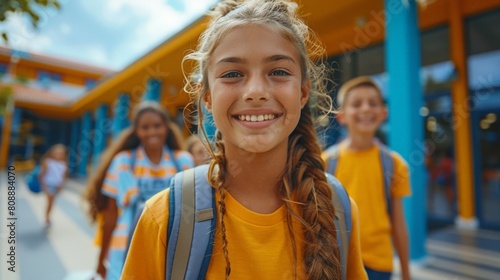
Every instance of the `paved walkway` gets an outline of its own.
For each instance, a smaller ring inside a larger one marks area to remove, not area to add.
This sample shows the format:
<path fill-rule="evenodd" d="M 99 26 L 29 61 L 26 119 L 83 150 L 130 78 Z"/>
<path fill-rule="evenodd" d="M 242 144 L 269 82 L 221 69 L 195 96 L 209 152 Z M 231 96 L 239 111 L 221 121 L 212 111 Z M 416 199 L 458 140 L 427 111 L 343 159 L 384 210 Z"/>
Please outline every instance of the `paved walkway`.
<path fill-rule="evenodd" d="M 84 206 L 80 194 L 84 187 L 82 180 L 70 180 L 66 188 L 57 199 L 53 211 L 52 227 L 48 231 L 44 230 L 43 221 L 46 201 L 44 195 L 34 195 L 30 193 L 20 175 L 17 175 L 16 202 L 15 216 L 18 220 L 8 220 L 10 216 L 7 208 L 8 204 L 7 191 L 7 178 L 5 173 L 1 173 L 0 182 L 0 280 L 87 280 L 95 267 L 98 250 L 92 243 L 95 228 L 90 226 L 84 213 Z M 500 232 L 486 231 L 459 231 L 453 228 L 430 233 L 426 244 L 429 255 L 423 262 L 411 264 L 414 279 L 430 280 L 461 279 L 483 279 L 500 280 Z M 6 226 L 12 221 L 16 224 L 15 272 L 8 271 L 8 255 L 10 229 Z M 399 279 L 399 269 L 396 268 L 393 279 Z"/>
<path fill-rule="evenodd" d="M 7 209 L 8 202 L 7 193 L 7 175 L 2 171 L 0 178 L 0 246 L 1 250 L 0 261 L 0 279 L 11 280 L 43 280 L 90 279 L 84 275 L 89 275 L 95 269 L 98 252 L 98 248 L 92 245 L 94 233 L 94 228 L 90 226 L 84 212 L 83 204 L 80 193 L 83 188 L 82 184 L 72 180 L 68 182 L 67 187 L 56 200 L 52 214 L 52 226 L 48 231 L 44 227 L 44 217 L 46 202 L 44 195 L 35 195 L 30 193 L 20 175 L 16 175 L 16 208 L 15 212 L 16 222 L 15 235 L 16 239 L 15 248 L 16 259 L 15 264 L 15 272 L 9 271 L 5 253 L 10 245 L 7 238 L 11 231 L 7 228 L 9 213 Z"/>

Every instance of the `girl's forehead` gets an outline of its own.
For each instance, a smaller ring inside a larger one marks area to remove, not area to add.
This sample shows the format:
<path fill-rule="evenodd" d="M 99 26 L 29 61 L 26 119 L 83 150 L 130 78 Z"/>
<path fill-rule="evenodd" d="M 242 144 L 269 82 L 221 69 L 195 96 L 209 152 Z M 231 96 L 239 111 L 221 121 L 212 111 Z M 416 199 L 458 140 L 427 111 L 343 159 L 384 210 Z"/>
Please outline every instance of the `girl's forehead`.
<path fill-rule="evenodd" d="M 55 153 L 60 152 L 64 152 L 67 150 L 63 147 L 57 147 L 52 151 Z"/>
<path fill-rule="evenodd" d="M 298 57 L 298 52 L 296 47 L 292 41 L 281 31 L 276 28 L 265 26 L 261 24 L 253 23 L 252 24 L 240 25 L 232 28 L 219 40 L 212 53 L 211 57 L 212 63 L 217 63 L 217 59 L 223 57 L 239 57 L 257 53 L 273 55 L 279 52 L 285 52 Z"/>
<path fill-rule="evenodd" d="M 378 90 L 372 87 L 368 86 L 360 86 L 352 89 L 347 92 L 345 98 L 345 102 L 347 102 L 350 100 L 354 100 L 375 99 L 379 100 L 383 102 L 381 94 Z"/>
<path fill-rule="evenodd" d="M 162 117 L 160 113 L 155 111 L 145 111 L 138 115 L 137 121 L 142 121 L 147 119 L 148 120 L 155 119 L 155 120 L 159 118 L 160 119 L 162 119 Z"/>

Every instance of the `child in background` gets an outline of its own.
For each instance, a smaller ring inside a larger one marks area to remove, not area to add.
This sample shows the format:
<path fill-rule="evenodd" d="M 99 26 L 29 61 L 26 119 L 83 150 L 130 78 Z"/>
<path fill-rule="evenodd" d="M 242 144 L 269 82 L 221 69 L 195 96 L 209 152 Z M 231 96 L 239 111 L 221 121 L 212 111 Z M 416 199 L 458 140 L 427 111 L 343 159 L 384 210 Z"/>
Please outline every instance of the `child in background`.
<path fill-rule="evenodd" d="M 296 14 L 297 4 L 291 1 L 273 1 L 252 0 L 248 1 L 222 1 L 218 3 L 206 31 L 201 35 L 198 50 L 184 58 L 196 60 L 198 67 L 193 74 L 193 84 L 186 85 L 186 91 L 191 92 L 198 105 L 198 125 L 204 138 L 202 105 L 212 113 L 217 128 L 210 166 L 199 166 L 194 170 L 203 171 L 202 178 L 196 178 L 196 188 L 206 189 L 215 196 L 216 216 L 211 218 L 215 228 L 215 239 L 208 255 L 210 264 L 193 273 L 199 277 L 186 279 L 306 279 L 314 280 L 335 279 L 367 279 L 360 256 L 356 205 L 337 182 L 330 183 L 327 178 L 319 144 L 314 128 L 313 109 L 327 109 L 323 113 L 331 113 L 331 100 L 326 90 L 325 69 L 313 62 L 310 57 L 322 57 L 322 49 L 311 35 L 308 27 Z M 168 188 L 148 201 L 136 228 L 121 279 L 184 279 L 185 276 L 166 274 L 166 251 L 179 245 L 170 243 L 166 236 L 169 229 L 169 208 L 174 188 Z M 352 213 L 352 229 L 348 232 L 336 227 L 335 212 L 339 209 L 347 209 L 339 214 Z M 346 203 L 332 202 L 332 196 L 342 193 Z M 188 262 L 198 263 L 206 258 L 190 255 Z M 341 247 L 338 242 L 347 233 L 351 240 Z M 347 254 L 341 260 L 340 249 Z M 198 184 L 204 177 L 207 184 Z M 198 234 L 210 235 L 212 231 Z"/>
<path fill-rule="evenodd" d="M 67 162 L 67 151 L 65 146 L 61 144 L 53 145 L 42 158 L 41 169 L 39 177 L 43 192 L 47 195 L 47 205 L 45 217 L 45 224 L 48 228 L 51 224 L 50 216 L 53 204 L 56 197 L 64 187 L 64 183 L 67 176 L 68 165 Z"/>
<path fill-rule="evenodd" d="M 197 166 L 204 164 L 206 164 L 210 162 L 210 155 L 206 147 L 198 136 L 199 135 L 191 135 L 187 140 L 187 148 L 188 152 L 192 155 L 194 161 L 194 165 Z"/>
<path fill-rule="evenodd" d="M 177 126 L 172 122 L 164 109 L 156 102 L 147 101 L 139 104 L 134 115 L 133 124 L 131 128 L 125 130 L 120 136 L 104 153 L 100 164 L 87 189 L 86 198 L 90 205 L 89 212 L 92 221 L 96 221 L 99 214 L 102 221 L 101 250 L 98 261 L 97 274 L 108 279 L 119 279 L 125 258 L 125 252 L 131 224 L 136 213 L 136 209 L 141 201 L 145 201 L 158 192 L 168 187 L 171 177 L 179 171 L 193 167 L 193 161 L 189 153 L 183 150 L 183 140 Z M 109 257 L 109 267 L 106 269 L 105 262 Z"/>
<path fill-rule="evenodd" d="M 341 143 L 326 150 L 323 155 L 327 164 L 327 168 L 344 186 L 350 195 L 356 202 L 359 208 L 359 214 L 361 227 L 360 236 L 363 260 L 369 279 L 390 279 L 393 268 L 393 241 L 400 260 L 402 280 L 410 280 L 408 261 L 409 250 L 407 230 L 403 212 L 402 197 L 410 195 L 410 187 L 409 172 L 407 164 L 401 156 L 395 152 L 390 151 L 375 139 L 375 133 L 387 117 L 388 113 L 380 89 L 370 77 L 358 77 L 347 82 L 340 89 L 338 95 L 338 104 L 340 108 L 337 119 L 339 123 L 347 127 L 348 135 Z M 394 174 L 384 174 L 384 168 L 381 158 L 381 153 L 386 151 L 392 159 Z M 390 199 L 386 199 L 384 176 L 389 176 L 393 179 L 389 187 L 390 191 Z"/>

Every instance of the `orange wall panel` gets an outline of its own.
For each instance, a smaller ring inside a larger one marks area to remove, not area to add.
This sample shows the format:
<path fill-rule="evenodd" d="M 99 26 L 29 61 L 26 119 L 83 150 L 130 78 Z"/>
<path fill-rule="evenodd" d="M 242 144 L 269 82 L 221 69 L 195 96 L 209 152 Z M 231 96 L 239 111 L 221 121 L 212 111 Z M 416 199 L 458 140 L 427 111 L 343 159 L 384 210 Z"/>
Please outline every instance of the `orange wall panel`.
<path fill-rule="evenodd" d="M 69 74 L 64 74 L 62 78 L 62 82 L 71 84 L 80 85 L 85 85 L 85 80 L 83 77 Z"/>
<path fill-rule="evenodd" d="M 31 67 L 25 65 L 21 63 L 18 63 L 14 68 L 14 74 L 21 77 L 25 77 L 31 79 L 37 79 L 37 70 Z"/>
<path fill-rule="evenodd" d="M 462 10 L 463 14 L 468 17 L 468 16 L 472 16 L 479 13 L 494 9 L 499 9 L 500 7 L 500 0 L 483 0 L 479 1 L 467 0 L 462 0 L 461 2 Z"/>

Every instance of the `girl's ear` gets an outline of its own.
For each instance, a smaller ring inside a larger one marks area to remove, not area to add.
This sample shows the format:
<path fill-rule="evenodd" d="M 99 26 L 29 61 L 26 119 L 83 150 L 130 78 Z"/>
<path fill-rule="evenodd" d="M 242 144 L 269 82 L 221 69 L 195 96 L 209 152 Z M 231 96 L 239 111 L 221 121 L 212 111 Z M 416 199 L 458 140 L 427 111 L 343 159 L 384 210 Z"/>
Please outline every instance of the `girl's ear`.
<path fill-rule="evenodd" d="M 345 120 L 344 113 L 341 109 L 340 112 L 339 110 L 336 117 L 338 122 L 342 125 L 346 125 Z"/>
<path fill-rule="evenodd" d="M 387 106 L 384 106 L 383 110 L 382 117 L 383 122 L 387 120 L 388 114 L 388 110 Z"/>
<path fill-rule="evenodd" d="M 303 108 L 307 103 L 309 98 L 309 94 L 312 86 L 311 85 L 311 81 L 309 77 L 306 81 L 302 83 L 301 92 L 301 101 L 300 99 L 301 104 L 301 108 Z"/>
<path fill-rule="evenodd" d="M 211 101 L 211 95 L 210 91 L 207 91 L 204 96 L 203 98 L 204 104 L 207 110 L 211 113 L 212 106 Z"/>

